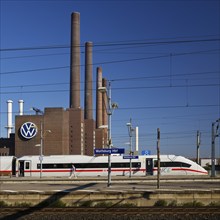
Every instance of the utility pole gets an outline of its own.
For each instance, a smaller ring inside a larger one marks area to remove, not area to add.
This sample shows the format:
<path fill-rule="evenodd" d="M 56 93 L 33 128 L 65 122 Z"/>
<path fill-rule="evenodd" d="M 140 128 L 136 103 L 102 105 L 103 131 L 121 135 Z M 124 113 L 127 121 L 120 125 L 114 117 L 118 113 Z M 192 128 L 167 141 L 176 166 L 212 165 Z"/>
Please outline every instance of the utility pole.
<path fill-rule="evenodd" d="M 109 80 L 108 89 L 108 146 L 110 150 L 112 148 L 112 144 L 111 129 L 111 119 L 112 113 L 111 94 L 111 83 Z M 110 187 L 111 185 L 111 154 L 108 154 L 108 181 L 107 186 Z"/>
<path fill-rule="evenodd" d="M 134 130 L 132 127 L 132 120 L 130 117 L 130 122 L 126 124 L 128 128 L 129 139 L 130 151 L 129 155 L 132 156 L 133 155 L 132 144 L 132 133 Z M 129 177 L 131 177 L 132 171 L 132 162 L 130 157 L 130 166 L 129 173 Z"/>
<path fill-rule="evenodd" d="M 157 189 L 161 188 L 160 187 L 160 130 L 161 129 L 157 128 L 157 162 L 158 160 L 157 169 Z"/>
<path fill-rule="evenodd" d="M 219 136 L 218 131 L 220 121 L 220 117 L 219 119 L 212 123 L 212 130 L 211 145 L 211 166 L 212 164 L 211 173 L 211 177 L 215 177 L 215 138 Z M 215 124 L 217 124 L 216 128 L 216 132 L 215 129 Z"/>
<path fill-rule="evenodd" d="M 200 164 L 200 146 L 201 140 L 200 142 L 201 134 L 198 130 L 197 132 L 197 160 L 196 158 L 197 164 Z"/>
<path fill-rule="evenodd" d="M 111 98 L 111 81 L 108 81 L 108 85 L 106 89 L 106 87 L 99 87 L 98 90 L 103 93 L 106 93 L 108 102 L 107 114 L 108 116 L 108 142 L 107 144 L 109 149 L 112 149 L 113 144 L 112 146 L 111 128 L 111 117 L 113 113 L 114 110 L 118 108 L 118 104 L 116 103 L 112 103 Z M 107 186 L 110 187 L 111 185 L 111 154 L 108 154 L 108 181 Z"/>

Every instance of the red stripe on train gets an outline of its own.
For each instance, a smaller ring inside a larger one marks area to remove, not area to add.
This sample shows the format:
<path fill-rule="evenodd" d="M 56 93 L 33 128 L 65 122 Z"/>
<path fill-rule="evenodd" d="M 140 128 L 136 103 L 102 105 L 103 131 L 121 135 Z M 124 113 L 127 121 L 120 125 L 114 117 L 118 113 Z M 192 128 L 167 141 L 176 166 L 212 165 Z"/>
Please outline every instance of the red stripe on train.
<path fill-rule="evenodd" d="M 43 169 L 42 172 L 47 172 L 52 173 L 56 172 L 60 173 L 64 172 L 65 173 L 70 173 L 73 171 L 69 170 L 60 170 L 62 169 L 54 170 L 47 170 Z M 77 172 L 75 173 L 80 172 L 78 173 L 83 172 L 81 173 L 86 172 L 106 172 L 108 171 L 107 167 L 106 169 L 98 170 L 99 169 L 95 170 L 94 169 L 92 170 L 78 170 L 74 171 Z M 111 169 L 112 172 L 126 172 L 130 171 L 130 169 Z M 40 170 L 26 170 L 23 172 L 27 173 L 31 172 L 36 173 L 40 172 Z M 146 171 L 146 169 L 132 169 L 133 172 Z"/>
<path fill-rule="evenodd" d="M 192 169 L 180 168 L 172 168 L 173 171 L 187 171 L 199 173 L 208 174 L 208 172 L 201 171 Z"/>
<path fill-rule="evenodd" d="M 172 171 L 184 171 L 193 172 L 197 173 L 208 174 L 208 172 L 201 171 L 192 169 L 184 168 L 171 168 Z M 157 171 L 157 169 L 153 169 L 153 171 Z"/>

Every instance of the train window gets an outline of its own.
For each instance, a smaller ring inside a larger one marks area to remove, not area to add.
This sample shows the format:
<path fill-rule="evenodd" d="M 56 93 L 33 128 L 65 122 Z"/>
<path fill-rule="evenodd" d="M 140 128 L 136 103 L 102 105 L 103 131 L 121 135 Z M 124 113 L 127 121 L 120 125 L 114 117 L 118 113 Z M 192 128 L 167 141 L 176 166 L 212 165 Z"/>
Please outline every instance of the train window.
<path fill-rule="evenodd" d="M 181 162 L 171 161 L 169 162 L 160 162 L 160 167 L 186 167 L 188 168 L 192 165 L 187 163 Z M 156 159 L 154 162 L 154 167 L 157 167 L 158 165 L 158 163 Z"/>
<path fill-rule="evenodd" d="M 77 169 L 94 168 L 108 168 L 108 163 L 74 163 L 74 165 L 76 168 Z M 68 163 L 63 164 L 59 163 L 57 164 L 42 164 L 42 168 L 45 169 L 68 169 L 72 167 L 71 165 L 73 165 L 70 163 L 66 164 Z M 130 167 L 130 163 L 111 163 L 111 167 L 114 168 L 128 168 Z M 132 165 L 133 168 L 139 168 L 141 167 L 141 163 L 139 162 L 133 162 Z M 37 169 L 40 169 L 40 164 L 37 164 Z"/>
<path fill-rule="evenodd" d="M 30 169 L 30 164 L 31 163 L 27 162 L 25 164 L 25 169 Z"/>

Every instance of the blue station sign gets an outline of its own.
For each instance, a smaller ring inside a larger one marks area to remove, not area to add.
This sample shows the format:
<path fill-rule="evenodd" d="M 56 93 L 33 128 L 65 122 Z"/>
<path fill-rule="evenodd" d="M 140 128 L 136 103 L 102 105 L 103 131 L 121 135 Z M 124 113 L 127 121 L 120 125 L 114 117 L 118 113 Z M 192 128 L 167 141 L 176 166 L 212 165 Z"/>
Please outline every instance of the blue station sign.
<path fill-rule="evenodd" d="M 126 149 L 120 148 L 114 148 L 108 149 L 110 148 L 107 148 L 103 149 L 94 149 L 94 154 L 124 154 L 125 150 Z"/>
<path fill-rule="evenodd" d="M 151 155 L 151 151 L 149 150 L 142 150 L 142 155 Z"/>
<path fill-rule="evenodd" d="M 139 158 L 138 155 L 127 155 L 123 156 L 123 159 L 138 159 Z"/>

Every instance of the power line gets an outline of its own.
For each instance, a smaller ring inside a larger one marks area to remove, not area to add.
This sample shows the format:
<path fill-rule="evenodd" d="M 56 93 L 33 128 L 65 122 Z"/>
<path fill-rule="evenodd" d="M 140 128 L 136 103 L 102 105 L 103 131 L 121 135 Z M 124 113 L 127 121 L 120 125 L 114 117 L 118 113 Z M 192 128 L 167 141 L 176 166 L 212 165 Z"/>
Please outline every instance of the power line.
<path fill-rule="evenodd" d="M 171 44 L 186 43 L 190 43 L 207 42 L 211 42 L 220 41 L 220 38 L 216 38 L 212 39 L 208 39 L 192 40 L 183 40 L 167 41 L 163 41 L 141 42 L 131 42 L 117 43 L 101 44 L 97 44 L 94 46 L 120 46 L 125 45 L 123 46 L 134 45 L 156 45 Z"/>
<path fill-rule="evenodd" d="M 166 86 L 168 85 L 162 86 L 147 86 L 143 87 L 137 86 L 139 87 L 132 87 L 112 88 L 115 89 L 141 89 L 145 88 L 147 89 L 165 87 L 163 88 L 170 87 L 190 87 L 209 86 L 216 86 L 220 85 L 217 83 L 213 83 L 215 84 L 208 84 L 182 85 L 178 85 Z M 58 83 L 43 83 L 37 84 L 19 85 L 14 85 L 2 86 L 0 87 L 1 89 L 16 88 L 33 87 L 44 86 L 50 86 L 65 85 L 69 85 L 69 82 L 60 82 Z M 135 77 L 130 77 L 132 78 L 127 77 L 123 78 L 113 79 L 109 80 L 112 82 L 123 81 L 127 81 L 142 80 L 140 81 L 151 79 L 155 79 L 166 78 L 170 76 L 168 75 L 159 75 L 157 76 L 153 76 Z M 174 77 L 177 76 L 179 77 L 184 76 L 188 76 L 212 74 L 219 73 L 219 71 L 208 71 L 206 72 L 197 72 L 191 73 L 175 74 L 171 75 Z M 78 83 L 83 84 L 86 83 L 83 81 Z M 91 81 L 94 83 L 97 81 Z M 211 79 L 210 75 L 209 78 L 210 79 Z M 200 80 L 200 79 L 201 78 L 197 79 Z"/>
<path fill-rule="evenodd" d="M 71 53 L 53 53 L 53 54 L 51 53 L 49 54 L 42 54 L 32 55 L 20 56 L 6 57 L 2 57 L 0 58 L 1 60 L 14 59 L 30 58 L 37 57 L 53 56 L 64 55 L 68 55 Z"/>
<path fill-rule="evenodd" d="M 184 88 L 199 87 L 207 87 L 220 86 L 220 84 L 218 83 L 215 83 L 211 84 L 202 84 L 186 85 L 170 85 L 154 86 L 146 86 L 130 87 L 117 87 L 113 89 L 116 90 L 125 90 L 130 89 L 128 90 L 139 89 L 157 89 L 172 88 Z"/>
<path fill-rule="evenodd" d="M 11 74 L 20 73 L 32 72 L 43 71 L 48 71 L 52 70 L 65 69 L 70 68 L 70 66 L 63 66 L 59 67 L 53 67 L 43 68 L 35 69 L 23 70 L 17 71 L 1 72 L 0 74 L 3 75 Z"/>
<path fill-rule="evenodd" d="M 125 41 L 118 43 L 113 42 L 107 43 L 94 43 L 94 47 L 103 47 L 122 46 L 141 45 L 155 45 L 174 44 L 192 43 L 205 42 L 215 42 L 220 41 L 220 38 L 210 38 L 206 39 L 188 40 L 182 40 L 164 41 L 151 41 L 133 42 Z M 46 46 L 30 47 L 11 48 L 4 48 L 0 49 L 1 52 L 20 51 L 39 50 L 58 49 L 63 49 L 70 48 L 70 45 L 50 45 Z M 76 46 L 79 47 L 84 47 L 84 45 L 80 44 L 82 45 Z"/>
<path fill-rule="evenodd" d="M 98 63 L 94 63 L 93 66 L 96 65 L 104 64 L 121 63 L 134 61 L 138 61 L 152 59 L 156 59 L 168 57 L 171 55 L 169 54 L 165 55 L 155 56 L 149 57 L 135 58 L 131 59 L 117 60 L 111 61 L 107 61 Z M 45 71 L 56 70 L 61 69 L 70 68 L 70 66 L 61 66 L 59 67 L 53 67 L 43 68 L 35 69 L 23 70 L 15 71 L 1 72 L 0 74 L 4 75 L 7 74 L 23 73 L 28 72 Z M 181 53 L 172 53 L 172 56 L 192 55 L 193 54 L 203 53 L 209 51 L 214 51 L 212 50 L 207 50 L 205 51 L 196 51 Z M 84 66 L 82 64 L 78 66 Z M 219 48 L 218 50 L 220 50 Z"/>
<path fill-rule="evenodd" d="M 136 80 L 151 79 L 165 78 L 169 77 L 170 79 L 170 75 L 156 75 L 158 76 L 153 75 L 155 76 L 151 76 L 137 77 L 123 78 L 113 79 L 110 80 L 114 82 L 119 81 L 128 81 L 132 80 L 130 81 Z M 204 72 L 195 72 L 191 73 L 177 74 L 172 74 L 172 77 L 179 76 L 177 77 L 182 76 L 190 76 L 208 74 L 215 73 L 219 73 L 219 71 L 208 71 Z"/>
<path fill-rule="evenodd" d="M 217 107 L 220 105 L 216 104 L 204 104 L 194 105 L 188 104 L 190 105 L 181 105 L 165 106 L 148 106 L 132 107 L 123 107 L 118 109 L 123 110 L 134 110 L 149 109 L 161 109 L 176 108 L 192 108 L 207 107 Z"/>
<path fill-rule="evenodd" d="M 159 86 L 147 86 L 129 87 L 117 87 L 112 90 L 130 90 L 148 89 L 158 89 L 175 88 L 183 88 L 200 87 L 209 87 L 220 86 L 220 84 L 216 83 L 212 83 L 214 84 L 204 84 L 186 85 L 176 85 L 169 86 L 171 85 Z M 69 89 L 57 89 L 55 90 L 46 90 L 26 91 L 22 91 L 22 93 L 45 93 L 62 92 L 69 92 Z M 1 94 L 14 94 L 19 93 L 16 91 L 13 91 L 9 92 L 1 92 Z M 84 89 L 80 89 L 79 91 L 84 91 Z M 91 89 L 94 91 L 96 91 L 96 89 Z M 23 86 L 18 86 L 21 87 Z"/>
<path fill-rule="evenodd" d="M 165 106 L 147 106 L 131 107 L 118 108 L 117 111 L 120 110 L 134 110 L 151 109 L 166 109 L 171 108 L 169 109 L 180 108 L 192 108 L 209 107 L 216 107 L 219 105 L 217 104 L 199 104 L 195 105 L 181 105 Z M 6 114 L 8 112 L 1 112 L 2 114 Z M 19 112 L 15 112 L 13 113 L 17 113 Z M 93 110 L 95 110 L 94 108 Z"/>

